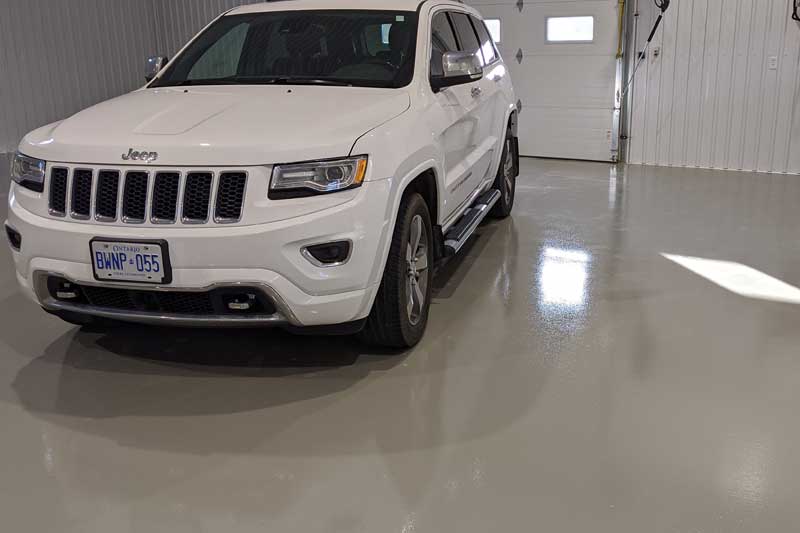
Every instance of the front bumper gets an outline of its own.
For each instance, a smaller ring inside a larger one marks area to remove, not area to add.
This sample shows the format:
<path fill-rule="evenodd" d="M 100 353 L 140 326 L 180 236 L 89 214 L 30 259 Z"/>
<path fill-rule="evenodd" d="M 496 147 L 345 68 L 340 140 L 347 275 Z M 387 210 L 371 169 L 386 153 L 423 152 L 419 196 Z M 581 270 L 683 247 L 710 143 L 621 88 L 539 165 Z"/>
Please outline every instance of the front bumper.
<path fill-rule="evenodd" d="M 22 235 L 21 251 L 12 250 L 19 284 L 33 301 L 52 311 L 73 311 L 145 323 L 183 325 L 287 325 L 297 327 L 334 325 L 364 319 L 369 313 L 380 278 L 387 235 L 387 207 L 390 182 L 386 180 L 366 183 L 352 201 L 326 210 L 272 223 L 255 225 L 186 227 L 134 227 L 94 224 L 81 224 L 35 215 L 18 204 L 12 187 L 7 224 Z M 161 313 L 129 313 L 125 316 L 107 309 L 76 309 L 68 303 L 55 300 L 46 289 L 47 276 L 57 276 L 81 285 L 160 291 L 207 291 L 217 287 L 238 286 L 257 287 L 274 302 L 277 313 L 257 318 L 205 317 L 177 316 Z M 94 278 L 91 262 L 89 243 L 95 236 L 117 240 L 136 239 L 164 240 L 168 242 L 173 278 L 168 286 L 150 286 L 98 283 Z M 353 244 L 351 256 L 345 264 L 327 268 L 313 264 L 301 252 L 308 245 L 349 239 Z"/>

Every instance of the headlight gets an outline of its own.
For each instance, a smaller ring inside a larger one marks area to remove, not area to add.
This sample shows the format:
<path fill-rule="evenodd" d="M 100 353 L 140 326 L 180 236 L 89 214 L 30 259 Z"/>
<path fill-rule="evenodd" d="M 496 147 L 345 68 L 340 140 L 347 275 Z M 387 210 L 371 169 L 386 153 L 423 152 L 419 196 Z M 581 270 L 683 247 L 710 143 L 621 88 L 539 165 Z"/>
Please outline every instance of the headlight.
<path fill-rule="evenodd" d="M 17 152 L 12 160 L 11 169 L 11 179 L 20 185 L 33 191 L 41 193 L 44 189 L 44 182 L 46 170 L 46 162 L 44 161 L 28 157 Z"/>
<path fill-rule="evenodd" d="M 362 156 L 353 158 L 283 165 L 276 165 L 273 170 L 269 196 L 273 199 L 291 198 L 321 194 L 344 190 L 360 186 L 366 174 L 368 157 Z"/>

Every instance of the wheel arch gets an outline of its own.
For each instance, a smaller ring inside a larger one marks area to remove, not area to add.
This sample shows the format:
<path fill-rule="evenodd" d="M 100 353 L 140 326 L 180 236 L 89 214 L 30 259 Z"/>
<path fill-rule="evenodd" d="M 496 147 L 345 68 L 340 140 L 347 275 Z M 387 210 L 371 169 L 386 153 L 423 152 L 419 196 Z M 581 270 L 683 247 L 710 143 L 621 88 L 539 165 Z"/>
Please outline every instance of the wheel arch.
<path fill-rule="evenodd" d="M 512 134 L 516 139 L 519 134 L 519 111 L 515 106 L 511 106 L 510 111 L 507 116 L 506 125 L 511 128 Z"/>
<path fill-rule="evenodd" d="M 407 183 L 401 194 L 404 196 L 410 192 L 416 192 L 420 194 L 426 202 L 430 211 L 432 221 L 438 225 L 440 208 L 439 199 L 439 190 L 437 177 L 435 169 L 432 167 L 421 172 Z"/>

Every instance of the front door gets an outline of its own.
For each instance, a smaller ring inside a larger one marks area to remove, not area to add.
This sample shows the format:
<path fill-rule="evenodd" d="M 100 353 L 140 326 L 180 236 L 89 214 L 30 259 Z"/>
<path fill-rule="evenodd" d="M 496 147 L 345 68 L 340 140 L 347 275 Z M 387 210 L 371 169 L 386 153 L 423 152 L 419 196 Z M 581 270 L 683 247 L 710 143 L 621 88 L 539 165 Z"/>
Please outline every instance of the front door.
<path fill-rule="evenodd" d="M 443 214 L 443 220 L 446 224 L 471 200 L 472 194 L 480 186 L 487 174 L 497 142 L 492 136 L 493 129 L 493 88 L 487 87 L 485 78 L 477 82 L 446 88 L 436 94 L 435 122 L 445 125 L 440 139 L 444 149 L 445 183 Z M 479 41 L 468 15 L 457 12 L 440 10 L 433 13 L 431 27 L 431 75 L 440 75 L 442 71 L 442 54 L 451 51 L 479 51 Z"/>

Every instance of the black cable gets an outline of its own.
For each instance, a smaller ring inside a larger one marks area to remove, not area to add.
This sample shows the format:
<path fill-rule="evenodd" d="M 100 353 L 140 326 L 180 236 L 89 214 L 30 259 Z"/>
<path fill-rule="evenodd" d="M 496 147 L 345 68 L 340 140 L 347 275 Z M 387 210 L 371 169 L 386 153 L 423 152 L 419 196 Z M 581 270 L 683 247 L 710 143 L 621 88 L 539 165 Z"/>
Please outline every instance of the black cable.
<path fill-rule="evenodd" d="M 654 0 L 656 7 L 660 9 L 661 13 L 660 13 L 652 30 L 647 40 L 648 45 L 651 42 L 658 28 L 662 21 L 664 14 L 668 9 L 672 0 Z"/>
<path fill-rule="evenodd" d="M 656 7 L 661 11 L 649 35 L 644 47 L 638 56 L 638 60 L 634 67 L 633 72 L 629 80 L 623 88 L 622 93 L 622 97 L 625 96 L 635 78 L 636 73 L 639 67 L 644 60 L 646 56 L 645 52 L 651 43 L 663 19 L 664 15 L 670 6 L 671 0 L 654 0 Z M 800 0 L 792 0 L 796 3 Z"/>

